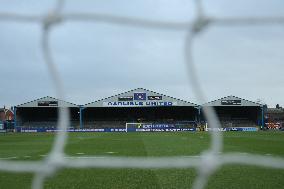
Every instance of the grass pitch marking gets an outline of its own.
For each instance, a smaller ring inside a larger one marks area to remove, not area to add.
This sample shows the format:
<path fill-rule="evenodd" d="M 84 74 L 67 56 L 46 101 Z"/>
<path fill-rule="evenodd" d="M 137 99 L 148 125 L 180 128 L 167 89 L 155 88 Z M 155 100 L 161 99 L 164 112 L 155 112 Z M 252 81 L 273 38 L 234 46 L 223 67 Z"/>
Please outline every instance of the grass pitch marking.
<path fill-rule="evenodd" d="M 86 153 L 79 152 L 75 154 L 79 155 L 84 155 Z"/>
<path fill-rule="evenodd" d="M 106 152 L 104 153 L 111 154 L 115 154 L 119 152 L 115 152 L 109 151 L 111 152 Z"/>

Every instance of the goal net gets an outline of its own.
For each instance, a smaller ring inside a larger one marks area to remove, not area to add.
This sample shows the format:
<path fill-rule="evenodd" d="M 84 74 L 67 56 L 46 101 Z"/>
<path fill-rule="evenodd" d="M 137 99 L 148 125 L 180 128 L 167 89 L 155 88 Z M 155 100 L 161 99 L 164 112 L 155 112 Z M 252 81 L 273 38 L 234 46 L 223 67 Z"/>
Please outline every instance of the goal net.
<path fill-rule="evenodd" d="M 64 22 L 100 22 L 138 28 L 147 29 L 156 29 L 168 31 L 179 30 L 183 31 L 187 33 L 184 41 L 184 60 L 188 77 L 195 95 L 200 104 L 207 102 L 205 94 L 201 87 L 200 78 L 195 68 L 193 57 L 193 43 L 197 35 L 211 27 L 226 26 L 231 26 L 236 25 L 240 27 L 247 26 L 261 25 L 266 26 L 277 25 L 284 26 L 284 16 L 270 17 L 263 16 L 261 17 L 215 17 L 208 14 L 201 0 L 194 1 L 195 19 L 191 22 L 183 21 L 179 22 L 161 21 L 108 14 L 104 14 L 93 12 L 75 12 L 73 11 L 65 12 L 64 8 L 69 1 L 57 0 L 54 7 L 47 13 L 36 14 L 0 11 L 0 22 L 10 22 L 42 25 L 41 51 L 51 79 L 55 88 L 57 98 L 64 100 L 66 99 L 66 92 L 64 89 L 64 83 L 57 69 L 58 65 L 56 59 L 55 54 L 50 41 L 50 31 L 57 27 L 64 27 Z M 208 150 L 202 153 L 199 158 L 183 157 L 141 158 L 136 158 L 114 157 L 94 160 L 82 159 L 64 159 L 64 149 L 68 136 L 68 132 L 58 132 L 49 155 L 43 161 L 16 161 L 0 160 L 0 170 L 14 172 L 26 172 L 35 173 L 32 185 L 33 189 L 42 189 L 45 181 L 48 176 L 53 175 L 61 168 L 138 168 L 142 169 L 163 168 L 194 168 L 199 171 L 193 186 L 194 189 L 204 189 L 211 175 L 220 167 L 227 164 L 233 164 L 252 165 L 271 168 L 284 169 L 284 159 L 276 157 L 268 157 L 259 155 L 238 153 L 228 153 L 222 154 L 223 148 L 223 142 L 222 133 L 214 130 L 210 132 L 211 136 L 211 144 Z M 62 107 L 59 112 L 58 130 L 66 131 L 70 119 L 66 108 Z M 209 107 L 204 109 L 204 114 L 208 122 L 212 128 L 219 128 L 220 123 L 213 109 Z M 132 129 L 138 129 L 139 123 L 128 123 L 126 127 L 128 131 Z M 142 127 L 148 125 L 146 123 Z"/>

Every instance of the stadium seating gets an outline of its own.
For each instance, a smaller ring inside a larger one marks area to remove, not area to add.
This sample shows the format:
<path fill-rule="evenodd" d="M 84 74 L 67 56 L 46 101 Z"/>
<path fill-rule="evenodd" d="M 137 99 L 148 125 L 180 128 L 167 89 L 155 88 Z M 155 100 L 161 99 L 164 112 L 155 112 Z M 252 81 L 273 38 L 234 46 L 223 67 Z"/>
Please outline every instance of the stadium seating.
<path fill-rule="evenodd" d="M 112 128 L 124 128 L 126 123 L 125 121 L 89 121 L 84 123 L 84 128 L 88 129 L 95 128 L 99 129 Z"/>
<path fill-rule="evenodd" d="M 48 128 L 56 128 L 57 126 L 57 122 L 55 121 L 26 121 L 28 122 L 23 122 L 21 126 L 23 128 L 31 128 L 29 129 L 43 128 L 47 129 Z M 77 121 L 71 121 L 70 127 L 73 128 L 79 128 L 79 122 Z"/>
<path fill-rule="evenodd" d="M 235 120 L 221 120 L 221 124 L 223 128 L 230 127 L 254 127 L 258 126 L 252 121 L 248 120 L 237 119 Z"/>
<path fill-rule="evenodd" d="M 126 124 L 132 122 L 136 123 L 139 121 L 99 121 L 95 120 L 97 121 L 89 121 L 84 123 L 84 128 L 88 129 L 95 128 L 99 129 L 114 128 L 125 128 Z M 182 121 L 164 120 L 158 120 L 154 121 L 143 121 L 143 123 L 161 124 L 171 124 L 180 125 L 180 127 L 182 127 L 191 128 L 196 127 L 196 122 L 192 121 Z"/>

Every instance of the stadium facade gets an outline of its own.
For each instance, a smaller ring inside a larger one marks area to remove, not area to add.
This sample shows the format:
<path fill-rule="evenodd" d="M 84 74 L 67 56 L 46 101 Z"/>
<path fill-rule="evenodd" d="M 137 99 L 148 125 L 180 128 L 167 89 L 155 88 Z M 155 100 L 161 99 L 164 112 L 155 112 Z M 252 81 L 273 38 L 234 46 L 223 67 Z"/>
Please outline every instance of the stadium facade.
<path fill-rule="evenodd" d="M 44 127 L 45 128 L 55 128 L 58 118 L 58 111 L 60 107 L 65 107 L 69 109 L 70 115 L 71 125 L 77 126 L 75 125 L 80 122 L 79 121 L 79 106 L 75 104 L 57 99 L 52 97 L 47 96 L 47 97 L 40 98 L 35 100 L 18 105 L 14 107 L 14 117 L 15 127 L 28 128 Z"/>
<path fill-rule="evenodd" d="M 251 101 L 234 96 L 227 96 L 207 103 L 202 105 L 200 109 L 203 109 L 207 107 L 213 107 L 218 117 L 223 128 L 240 127 L 249 127 L 253 125 L 257 125 L 262 127 L 263 129 L 264 123 L 264 106 L 261 104 Z M 203 114 L 201 114 L 201 120 L 206 121 Z"/>
<path fill-rule="evenodd" d="M 254 127 L 258 126 L 263 127 L 264 123 L 264 109 L 263 105 L 248 100 L 233 96 L 226 97 L 200 105 L 145 89 L 141 88 L 137 88 L 126 92 L 102 99 L 83 105 L 78 105 L 48 96 L 15 106 L 14 108 L 15 116 L 15 128 L 56 128 L 56 123 L 58 119 L 58 111 L 60 107 L 65 107 L 69 109 L 71 122 L 68 128 L 85 129 L 98 129 L 125 128 L 126 123 L 139 123 L 156 125 L 157 127 L 163 125 L 171 125 L 171 128 L 175 128 L 177 124 L 179 128 L 196 128 L 201 124 L 206 122 L 201 110 L 209 106 L 214 107 L 223 127 Z"/>

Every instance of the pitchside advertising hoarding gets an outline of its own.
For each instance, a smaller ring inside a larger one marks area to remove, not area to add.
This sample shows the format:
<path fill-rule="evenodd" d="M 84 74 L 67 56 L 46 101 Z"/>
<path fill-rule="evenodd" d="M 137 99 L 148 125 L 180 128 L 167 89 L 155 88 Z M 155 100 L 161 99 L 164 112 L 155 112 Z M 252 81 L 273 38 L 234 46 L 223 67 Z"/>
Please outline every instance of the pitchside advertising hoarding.
<path fill-rule="evenodd" d="M 170 132 L 189 131 L 196 131 L 196 129 L 194 128 L 187 128 L 182 129 L 170 128 L 165 128 L 139 129 L 130 129 L 126 130 L 126 128 L 107 128 L 103 129 L 69 129 L 65 131 L 70 132 L 127 132 L 125 131 L 130 132 Z M 56 129 L 50 128 L 52 129 L 44 128 L 28 129 L 24 128 L 19 128 L 18 127 L 17 132 L 27 133 L 46 132 L 58 132 L 63 130 L 61 130 Z"/>
<path fill-rule="evenodd" d="M 106 107 L 136 107 L 163 106 L 176 106 L 178 102 L 174 101 L 163 101 L 163 96 L 159 95 L 151 95 L 147 96 L 147 94 L 142 92 L 140 93 L 133 93 L 133 95 L 125 96 L 119 96 L 117 99 L 117 101 L 111 101 L 103 102 L 103 106 Z"/>
<path fill-rule="evenodd" d="M 68 129 L 65 131 L 70 132 L 195 132 L 196 130 L 196 128 L 128 128 L 130 129 L 122 128 L 113 128 L 97 129 L 93 128 L 95 129 Z M 213 129 L 207 128 L 206 131 L 213 131 L 211 130 L 220 131 L 222 132 L 229 131 L 254 132 L 258 131 L 258 128 L 252 127 L 243 127 L 237 128 L 221 128 Z M 22 128 L 16 128 L 17 132 L 27 133 L 42 132 L 56 132 L 63 131 L 53 128 L 38 128 L 34 129 Z"/>
<path fill-rule="evenodd" d="M 177 124 L 171 123 L 173 124 L 163 123 L 127 123 L 126 126 L 126 131 L 129 132 L 166 132 L 185 131 L 194 131 L 197 129 L 193 128 L 189 128 L 189 125 L 187 124 L 183 124 L 179 123 Z"/>
<path fill-rule="evenodd" d="M 245 132 L 250 131 L 258 131 L 258 128 L 256 127 L 229 127 L 227 128 L 206 128 L 206 131 L 247 131 Z"/>
<path fill-rule="evenodd" d="M 189 128 L 185 125 L 182 125 L 185 127 L 180 126 L 183 124 L 177 124 L 157 123 L 128 123 L 128 128 L 127 126 L 123 128 L 107 128 L 99 129 L 95 128 L 89 129 L 81 129 L 69 128 L 65 131 L 70 132 L 169 132 L 188 131 L 196 131 L 196 129 L 194 128 Z M 56 128 L 33 128 L 35 129 L 22 128 L 18 127 L 16 132 L 57 132 L 62 131 L 64 130 L 59 130 Z"/>

